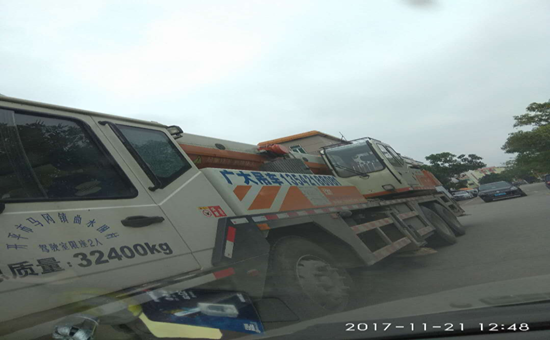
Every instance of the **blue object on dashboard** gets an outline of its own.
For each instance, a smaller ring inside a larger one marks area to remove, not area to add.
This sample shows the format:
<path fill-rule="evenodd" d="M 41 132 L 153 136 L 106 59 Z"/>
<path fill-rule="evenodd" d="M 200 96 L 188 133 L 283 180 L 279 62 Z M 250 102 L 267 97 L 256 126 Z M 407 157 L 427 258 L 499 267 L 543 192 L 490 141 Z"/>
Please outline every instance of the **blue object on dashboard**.
<path fill-rule="evenodd" d="M 159 290 L 148 293 L 152 300 L 142 305 L 143 312 L 151 321 L 206 327 L 255 334 L 263 333 L 264 329 L 257 312 L 251 300 L 245 293 L 204 290 L 200 289 L 191 289 L 178 291 Z"/>

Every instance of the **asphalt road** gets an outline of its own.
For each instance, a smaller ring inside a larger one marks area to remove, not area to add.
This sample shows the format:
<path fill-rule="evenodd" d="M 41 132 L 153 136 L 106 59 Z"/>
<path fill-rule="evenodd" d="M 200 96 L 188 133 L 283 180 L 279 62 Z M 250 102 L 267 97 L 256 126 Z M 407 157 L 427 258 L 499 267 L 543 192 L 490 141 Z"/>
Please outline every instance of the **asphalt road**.
<path fill-rule="evenodd" d="M 459 202 L 467 214 L 459 218 L 466 230 L 466 235 L 460 237 L 455 245 L 439 248 L 435 254 L 411 258 L 389 258 L 366 270 L 362 270 L 353 274 L 356 285 L 353 308 L 439 292 L 472 285 L 546 274 L 550 274 L 550 245 L 550 192 L 542 182 L 521 186 L 528 196 L 487 203 L 478 198 Z"/>

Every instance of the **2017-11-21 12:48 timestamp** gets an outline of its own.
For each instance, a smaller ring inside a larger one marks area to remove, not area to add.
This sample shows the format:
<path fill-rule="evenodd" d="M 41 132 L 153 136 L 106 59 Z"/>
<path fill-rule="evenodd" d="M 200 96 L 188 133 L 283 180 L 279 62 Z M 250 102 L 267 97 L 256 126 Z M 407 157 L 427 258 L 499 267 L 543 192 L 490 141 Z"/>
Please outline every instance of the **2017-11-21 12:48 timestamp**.
<path fill-rule="evenodd" d="M 444 331 L 449 332 L 462 331 L 474 329 L 474 324 L 465 326 L 465 323 L 446 323 L 442 324 L 416 323 L 401 324 L 393 323 L 375 323 L 346 323 L 345 326 L 347 332 L 364 332 L 368 331 L 375 332 L 383 332 L 396 330 L 419 331 Z M 479 323 L 476 325 L 481 332 L 522 332 L 529 331 L 529 327 L 528 323 L 499 324 L 500 323 Z"/>

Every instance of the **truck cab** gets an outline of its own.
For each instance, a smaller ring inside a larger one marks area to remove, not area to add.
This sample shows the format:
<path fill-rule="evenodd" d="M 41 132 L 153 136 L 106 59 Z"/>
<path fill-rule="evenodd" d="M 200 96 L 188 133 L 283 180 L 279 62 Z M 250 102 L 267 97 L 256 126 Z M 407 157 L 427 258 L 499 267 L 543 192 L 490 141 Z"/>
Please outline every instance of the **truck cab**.
<path fill-rule="evenodd" d="M 235 215 L 207 179 L 180 148 L 164 125 L 143 121 L 5 97 L 0 97 L 0 224 L 3 230 L 0 236 L 0 301 L 11 308 L 3 308 L 0 317 L 2 329 L 15 324 L 12 320 L 24 319 L 34 323 L 32 315 L 66 305 L 157 280 L 204 271 L 210 269 L 218 218 Z"/>
<path fill-rule="evenodd" d="M 321 153 L 324 160 L 336 176 L 357 187 L 365 198 L 401 194 L 416 190 L 435 190 L 435 178 L 428 173 L 417 168 L 409 167 L 404 159 L 389 145 L 373 138 L 363 138 L 322 148 Z"/>

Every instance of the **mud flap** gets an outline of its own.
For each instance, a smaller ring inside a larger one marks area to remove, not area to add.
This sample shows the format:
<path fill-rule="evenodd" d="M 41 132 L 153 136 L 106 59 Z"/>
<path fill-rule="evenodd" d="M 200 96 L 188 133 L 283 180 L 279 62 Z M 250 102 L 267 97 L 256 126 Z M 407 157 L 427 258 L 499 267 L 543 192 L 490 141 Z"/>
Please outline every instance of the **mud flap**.
<path fill-rule="evenodd" d="M 250 217 L 229 217 L 218 220 L 217 232 L 214 251 L 212 257 L 212 265 L 217 266 L 224 266 L 234 264 L 245 260 L 263 256 L 268 257 L 270 246 L 262 232 L 252 220 Z"/>

